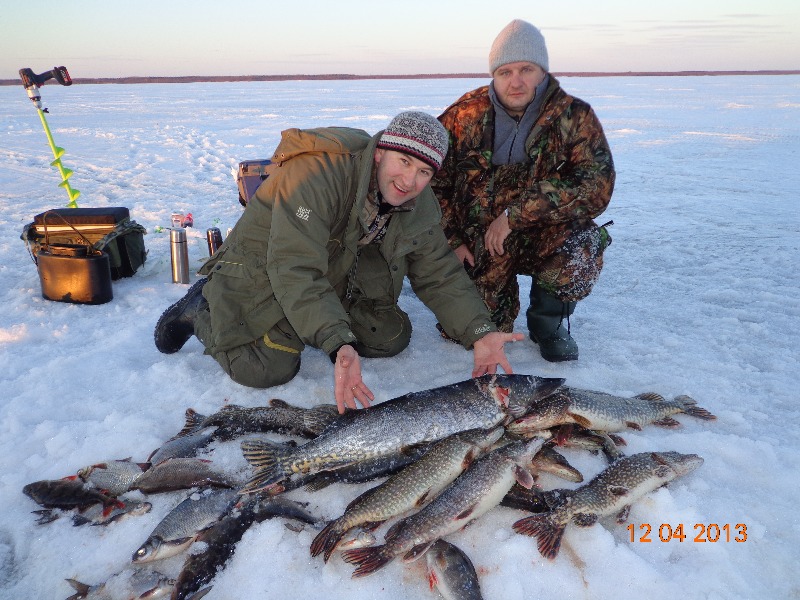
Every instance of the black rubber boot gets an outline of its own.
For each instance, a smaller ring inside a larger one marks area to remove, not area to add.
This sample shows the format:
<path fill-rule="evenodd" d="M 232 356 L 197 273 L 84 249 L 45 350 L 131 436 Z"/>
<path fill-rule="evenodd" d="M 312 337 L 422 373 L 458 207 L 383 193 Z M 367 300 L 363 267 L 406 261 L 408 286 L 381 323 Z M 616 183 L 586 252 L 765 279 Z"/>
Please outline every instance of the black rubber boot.
<path fill-rule="evenodd" d="M 174 353 L 181 349 L 194 333 L 194 320 L 199 311 L 207 309 L 208 305 L 202 294 L 202 289 L 208 279 L 202 278 L 192 285 L 183 298 L 168 308 L 161 316 L 156 325 L 154 333 L 155 344 L 159 351 L 166 354 Z"/>
<path fill-rule="evenodd" d="M 569 317 L 574 311 L 576 302 L 565 303 L 548 293 L 534 282 L 531 288 L 530 299 L 530 306 L 526 312 L 528 326 L 530 338 L 539 345 L 540 353 L 545 360 L 552 362 L 558 362 L 574 360 L 578 359 L 578 345 L 569 332 Z M 566 319 L 567 327 L 563 326 Z"/>

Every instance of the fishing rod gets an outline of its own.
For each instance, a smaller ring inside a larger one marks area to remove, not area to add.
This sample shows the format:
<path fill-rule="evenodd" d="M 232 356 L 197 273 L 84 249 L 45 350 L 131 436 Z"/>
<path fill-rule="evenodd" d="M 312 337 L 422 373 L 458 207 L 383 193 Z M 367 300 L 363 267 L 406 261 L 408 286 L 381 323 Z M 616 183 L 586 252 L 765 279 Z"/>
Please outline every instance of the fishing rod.
<path fill-rule="evenodd" d="M 62 179 L 58 187 L 63 187 L 68 193 L 69 199 L 68 208 L 77 208 L 77 199 L 80 195 L 79 191 L 71 187 L 68 181 L 74 171 L 63 166 L 61 158 L 66 151 L 55 144 L 50 128 L 45 117 L 45 113 L 49 113 L 48 109 L 42 107 L 41 96 L 39 89 L 47 81 L 53 79 L 63 86 L 70 86 L 73 82 L 65 66 L 61 66 L 37 75 L 29 68 L 20 69 L 19 73 L 27 93 L 36 108 L 43 126 L 49 145 L 55 158 L 50 164 L 58 170 Z"/>

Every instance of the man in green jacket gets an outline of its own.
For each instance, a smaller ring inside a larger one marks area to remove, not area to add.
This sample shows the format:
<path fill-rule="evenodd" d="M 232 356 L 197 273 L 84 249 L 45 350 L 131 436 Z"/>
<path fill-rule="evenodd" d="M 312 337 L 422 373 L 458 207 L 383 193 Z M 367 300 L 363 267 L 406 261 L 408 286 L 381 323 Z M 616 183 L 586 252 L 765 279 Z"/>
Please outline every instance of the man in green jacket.
<path fill-rule="evenodd" d="M 435 314 L 448 334 L 474 353 L 473 377 L 495 372 L 498 366 L 511 373 L 503 344 L 521 339 L 523 335 L 498 332 L 475 288 L 448 245 L 440 226 L 441 210 L 428 184 L 448 151 L 448 134 L 437 120 L 426 113 L 411 111 L 397 115 L 385 130 L 372 137 L 362 130 L 346 128 L 292 129 L 283 132 L 269 176 L 253 196 L 227 240 L 199 272 L 207 277 L 193 285 L 184 298 L 166 310 L 155 327 L 155 344 L 162 353 L 176 353 L 194 334 L 235 382 L 260 389 L 286 383 L 297 374 L 304 345 L 322 349 L 334 363 L 335 398 L 340 411 L 346 407 L 369 406 L 374 396 L 362 379 L 360 357 L 396 356 L 410 342 L 411 322 L 397 304 L 406 275 L 417 295 Z"/>
<path fill-rule="evenodd" d="M 604 248 L 611 242 L 607 230 L 593 221 L 609 205 L 616 177 L 611 153 L 601 125 L 589 104 L 565 92 L 550 72 L 545 40 L 536 26 L 516 19 L 499 33 L 488 56 L 492 82 L 462 96 L 438 118 L 450 133 L 452 144 L 448 156 L 431 185 L 443 209 L 443 227 L 449 243 L 473 279 L 500 331 L 510 331 L 520 309 L 518 275 L 532 276 L 530 304 L 526 314 L 530 338 L 539 345 L 541 356 L 550 362 L 578 359 L 578 346 L 569 331 L 569 319 L 577 302 L 588 296 L 602 269 Z"/>

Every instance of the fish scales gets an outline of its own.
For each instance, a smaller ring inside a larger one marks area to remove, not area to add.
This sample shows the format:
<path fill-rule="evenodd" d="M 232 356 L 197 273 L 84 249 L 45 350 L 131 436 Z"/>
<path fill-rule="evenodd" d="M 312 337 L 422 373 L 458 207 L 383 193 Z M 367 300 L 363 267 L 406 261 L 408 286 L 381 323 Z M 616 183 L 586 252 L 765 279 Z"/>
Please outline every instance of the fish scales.
<path fill-rule="evenodd" d="M 417 461 L 391 477 L 386 482 L 366 492 L 351 502 L 342 516 L 330 522 L 317 536 L 311 546 L 311 555 L 316 556 L 324 551 L 324 560 L 327 561 L 343 535 L 352 528 L 367 524 L 378 524 L 392 517 L 400 515 L 420 506 L 434 498 L 463 472 L 475 458 L 487 450 L 502 436 L 503 427 L 492 430 L 471 430 L 450 436 L 436 443 Z"/>
<path fill-rule="evenodd" d="M 623 522 L 632 503 L 669 482 L 694 470 L 703 463 L 703 459 L 695 454 L 682 454 L 675 452 L 645 452 L 618 459 L 587 484 L 568 494 L 549 512 L 524 518 L 512 525 L 515 531 L 538 538 L 538 547 L 541 554 L 550 560 L 557 555 L 565 528 L 571 521 L 580 526 L 590 526 L 602 517 L 617 514 L 619 522 Z"/>
<path fill-rule="evenodd" d="M 533 481 L 529 471 L 530 461 L 543 444 L 543 439 L 536 438 L 526 441 L 514 442 L 491 452 L 479 459 L 436 498 L 418 512 L 395 524 L 387 533 L 384 545 L 368 548 L 349 550 L 342 555 L 346 562 L 357 565 L 352 577 L 365 576 L 382 567 L 398 555 L 403 554 L 406 561 L 414 560 L 420 556 L 437 540 L 462 528 L 499 504 L 513 485 L 524 473 L 527 487 L 532 485 Z"/>
<path fill-rule="evenodd" d="M 242 491 L 247 492 L 259 491 L 294 474 L 328 470 L 375 457 L 386 455 L 405 447 L 435 441 L 456 433 L 472 429 L 490 429 L 505 422 L 515 410 L 522 413 L 527 405 L 551 393 L 564 382 L 560 379 L 545 379 L 528 376 L 486 376 L 431 390 L 410 393 L 364 410 L 348 413 L 336 421 L 318 437 L 296 448 L 279 450 L 272 444 L 256 441 L 242 442 L 244 457 L 256 468 L 256 472 Z M 512 381 L 516 388 L 509 392 Z"/>

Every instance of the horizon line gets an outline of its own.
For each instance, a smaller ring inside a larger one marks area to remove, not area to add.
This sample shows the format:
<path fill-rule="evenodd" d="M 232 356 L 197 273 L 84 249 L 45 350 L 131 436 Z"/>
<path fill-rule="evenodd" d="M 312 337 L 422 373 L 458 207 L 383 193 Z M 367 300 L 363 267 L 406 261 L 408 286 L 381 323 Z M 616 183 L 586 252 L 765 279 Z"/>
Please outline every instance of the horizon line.
<path fill-rule="evenodd" d="M 105 77 L 81 77 L 72 79 L 73 84 L 127 84 L 150 83 L 178 83 L 270 81 L 319 80 L 357 80 L 380 79 L 433 79 L 456 78 L 491 78 L 490 73 L 458 73 L 371 75 L 343 74 L 327 74 L 261 75 L 235 75 L 139 76 Z M 552 72 L 555 77 L 603 77 L 626 76 L 714 76 L 737 75 L 799 75 L 800 70 L 694 70 L 672 71 L 616 71 L 600 72 L 586 71 L 564 72 Z M 0 79 L 0 86 L 18 85 L 22 82 L 18 79 Z"/>

